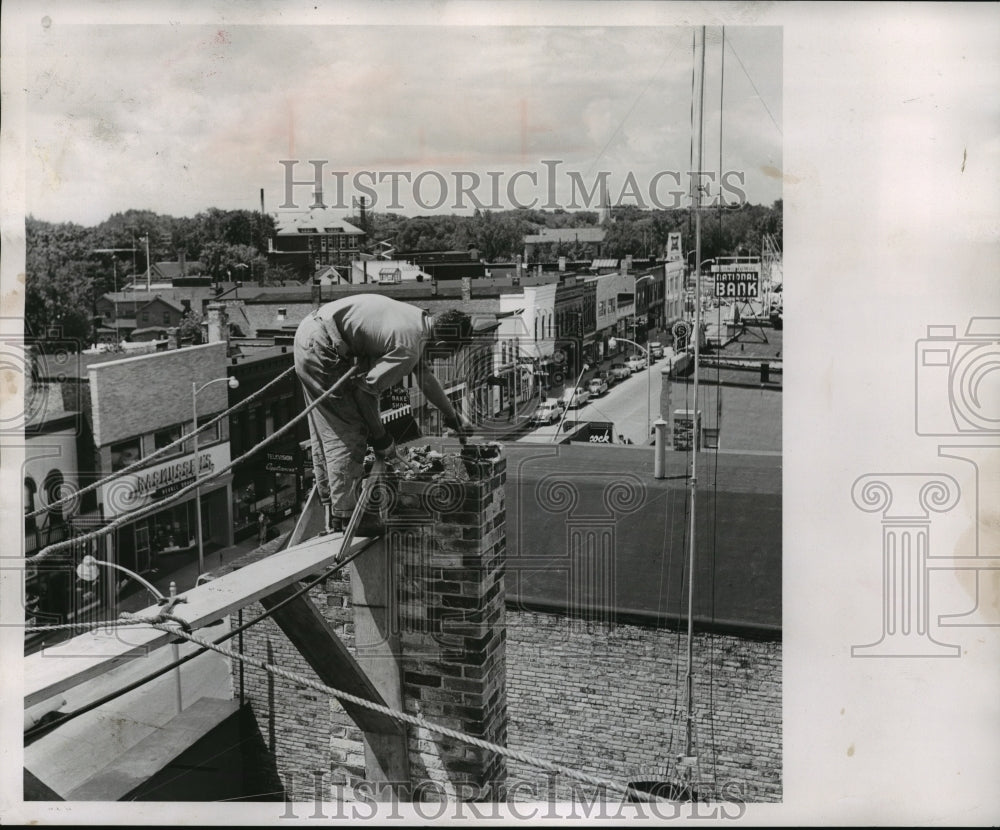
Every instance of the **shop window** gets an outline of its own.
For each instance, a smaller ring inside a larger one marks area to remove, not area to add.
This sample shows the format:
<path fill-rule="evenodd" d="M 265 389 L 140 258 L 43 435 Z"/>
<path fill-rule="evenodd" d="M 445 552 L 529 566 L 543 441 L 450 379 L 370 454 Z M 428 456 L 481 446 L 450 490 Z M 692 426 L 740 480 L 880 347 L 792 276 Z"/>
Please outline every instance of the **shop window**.
<path fill-rule="evenodd" d="M 204 447 L 216 443 L 220 440 L 220 423 L 218 422 L 213 425 L 206 428 L 202 428 L 202 423 L 199 421 L 199 432 L 197 438 L 197 447 Z"/>
<path fill-rule="evenodd" d="M 37 486 L 31 476 L 24 478 L 24 489 L 23 493 L 24 501 L 24 510 L 25 514 L 33 513 L 36 508 L 35 504 L 37 492 Z M 26 521 L 34 522 L 34 518 Z"/>
<path fill-rule="evenodd" d="M 120 470 L 139 460 L 142 456 L 141 450 L 141 446 L 139 438 L 134 438 L 127 441 L 112 444 L 110 448 L 111 454 L 111 466 L 113 472 Z"/>
<path fill-rule="evenodd" d="M 43 504 L 50 505 L 59 500 L 63 496 L 67 494 L 63 492 L 64 477 L 61 471 L 57 470 L 53 470 L 46 476 L 43 486 Z M 62 509 L 57 507 L 51 509 L 52 521 L 62 520 Z"/>
<path fill-rule="evenodd" d="M 25 554 L 30 555 L 39 546 L 36 534 L 37 526 L 36 516 L 29 516 L 36 508 L 37 486 L 31 477 L 25 477 L 24 482 L 23 496 L 25 519 Z"/>
<path fill-rule="evenodd" d="M 180 425 L 177 425 L 158 431 L 154 433 L 154 446 L 156 450 L 160 450 L 181 438 L 182 430 Z M 181 453 L 183 450 L 183 446 L 179 444 L 170 452 L 160 457 L 168 457 L 172 455 Z"/>
<path fill-rule="evenodd" d="M 235 419 L 231 423 L 230 442 L 233 456 L 237 457 L 243 454 L 244 450 L 249 448 L 250 444 L 247 437 L 248 423 L 248 417 L 246 411 L 242 410 L 235 415 Z"/>

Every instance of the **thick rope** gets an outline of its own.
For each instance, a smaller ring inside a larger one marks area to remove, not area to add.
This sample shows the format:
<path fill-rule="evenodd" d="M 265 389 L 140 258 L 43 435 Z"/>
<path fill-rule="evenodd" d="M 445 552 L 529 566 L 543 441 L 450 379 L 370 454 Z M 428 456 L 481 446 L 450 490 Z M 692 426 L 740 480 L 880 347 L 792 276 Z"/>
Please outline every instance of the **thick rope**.
<path fill-rule="evenodd" d="M 123 620 L 113 620 L 83 621 L 72 623 L 37 625 L 25 625 L 23 630 L 27 633 L 34 633 L 50 631 L 106 627 L 111 628 L 125 625 L 129 626 L 148 625 L 149 623 L 147 619 Z"/>
<path fill-rule="evenodd" d="M 24 518 L 32 518 L 47 512 L 56 507 L 77 499 L 101 486 L 126 475 L 149 464 L 153 460 L 167 453 L 179 445 L 193 440 L 193 436 L 214 425 L 250 403 L 294 371 L 294 367 L 290 367 L 260 389 L 214 418 L 200 425 L 196 433 L 189 433 L 158 449 L 143 458 L 120 470 L 113 472 L 99 480 L 26 514 Z"/>
<path fill-rule="evenodd" d="M 203 487 L 214 479 L 223 475 L 271 443 L 282 437 L 296 425 L 298 421 L 305 417 L 358 372 L 358 368 L 352 365 L 336 383 L 304 408 L 301 413 L 239 457 L 220 469 L 204 477 L 198 477 L 195 481 L 168 497 L 139 509 L 122 514 L 105 526 L 85 534 L 47 546 L 30 559 L 33 563 L 42 562 L 54 554 L 108 534 L 119 527 L 156 512 L 177 501 L 196 489 Z"/>
<path fill-rule="evenodd" d="M 336 698 L 362 707 L 416 727 L 426 729 L 457 741 L 490 751 L 543 770 L 565 776 L 591 785 L 649 801 L 664 802 L 668 800 L 614 781 L 541 759 L 533 755 L 472 736 L 462 732 L 430 722 L 418 717 L 329 686 L 292 671 L 205 640 L 197 636 L 152 620 L 139 618 L 124 613 L 121 618 L 130 622 L 144 622 L 152 627 L 183 638 L 222 655 L 258 668 L 270 674 Z"/>

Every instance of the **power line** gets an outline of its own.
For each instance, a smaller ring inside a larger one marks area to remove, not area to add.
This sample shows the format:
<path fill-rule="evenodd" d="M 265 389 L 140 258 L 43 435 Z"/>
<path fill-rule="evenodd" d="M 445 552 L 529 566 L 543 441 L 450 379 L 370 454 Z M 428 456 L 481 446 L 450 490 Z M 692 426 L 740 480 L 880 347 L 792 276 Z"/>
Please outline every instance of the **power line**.
<path fill-rule="evenodd" d="M 731 38 L 725 41 L 736 58 L 740 66 L 751 85 L 758 99 L 770 118 L 779 133 L 783 137 L 782 129 L 774 117 L 745 66 L 742 60 L 736 51 Z"/>

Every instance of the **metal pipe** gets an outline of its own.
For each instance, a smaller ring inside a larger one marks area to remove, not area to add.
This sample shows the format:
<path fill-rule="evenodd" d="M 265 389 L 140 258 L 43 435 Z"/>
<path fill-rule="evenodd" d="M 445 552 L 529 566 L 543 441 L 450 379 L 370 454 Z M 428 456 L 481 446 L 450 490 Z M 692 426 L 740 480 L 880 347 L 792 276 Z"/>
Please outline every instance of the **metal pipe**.
<path fill-rule="evenodd" d="M 664 479 L 666 476 L 666 450 L 667 430 L 668 422 L 661 417 L 654 422 L 655 445 L 654 456 L 654 479 Z"/>
<path fill-rule="evenodd" d="M 196 539 L 198 559 L 198 575 L 204 574 L 204 559 L 200 489 L 200 469 L 198 453 L 199 444 L 198 429 L 197 398 L 198 388 L 196 382 L 192 382 L 193 448 L 196 486 L 194 491 L 196 519 Z"/>
<path fill-rule="evenodd" d="M 696 540 L 697 459 L 700 443 L 698 409 L 699 357 L 701 314 L 700 280 L 701 274 L 701 184 L 699 179 L 693 196 L 696 227 L 695 311 L 693 360 L 694 358 L 693 390 L 694 406 L 693 425 L 694 431 L 691 457 L 690 496 L 691 501 L 688 576 L 687 661 L 686 678 L 686 756 L 693 756 L 693 610 Z M 698 108 L 696 145 L 697 149 L 696 172 L 701 173 L 703 136 L 702 131 L 704 88 L 705 44 L 706 29 L 703 25 L 700 29 L 700 62 L 696 98 Z"/>

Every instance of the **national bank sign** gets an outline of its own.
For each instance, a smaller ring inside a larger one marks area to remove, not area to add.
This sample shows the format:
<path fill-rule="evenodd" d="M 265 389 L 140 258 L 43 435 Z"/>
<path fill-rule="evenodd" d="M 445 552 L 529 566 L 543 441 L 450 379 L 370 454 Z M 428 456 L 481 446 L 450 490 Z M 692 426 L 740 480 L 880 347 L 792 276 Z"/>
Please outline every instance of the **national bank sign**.
<path fill-rule="evenodd" d="M 207 478 L 214 471 L 229 464 L 230 456 L 228 442 L 202 450 L 197 456 L 191 454 L 152 466 L 147 469 L 121 477 L 101 487 L 102 501 L 106 518 L 120 515 L 163 499 L 195 481 L 196 477 Z"/>

